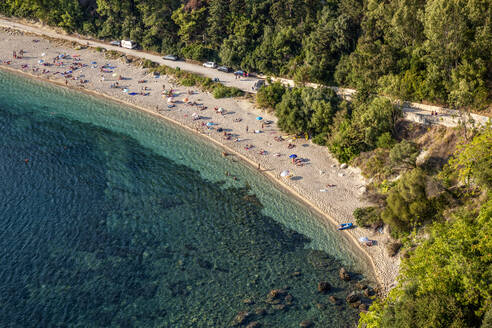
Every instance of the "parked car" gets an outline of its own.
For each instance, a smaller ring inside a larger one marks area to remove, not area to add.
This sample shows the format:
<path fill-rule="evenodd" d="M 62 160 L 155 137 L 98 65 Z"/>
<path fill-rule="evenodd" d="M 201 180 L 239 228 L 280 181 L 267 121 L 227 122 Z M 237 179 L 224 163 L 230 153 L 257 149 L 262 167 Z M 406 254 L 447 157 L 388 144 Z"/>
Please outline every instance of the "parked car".
<path fill-rule="evenodd" d="M 112 41 L 111 40 L 110 45 L 117 46 L 121 46 L 121 45 L 120 41 Z"/>
<path fill-rule="evenodd" d="M 260 89 L 261 87 L 265 85 L 265 80 L 259 79 L 261 80 L 257 80 L 252 87 L 252 89 L 256 91 Z"/>
<path fill-rule="evenodd" d="M 179 58 L 175 55 L 170 54 L 166 55 L 162 58 L 165 60 L 177 61 L 178 59 Z"/>
<path fill-rule="evenodd" d="M 217 70 L 228 73 L 232 71 L 232 69 L 226 66 L 219 66 L 217 69 Z"/>
<path fill-rule="evenodd" d="M 137 47 L 137 43 L 131 40 L 122 40 L 121 43 L 121 47 L 129 49 L 135 49 Z"/>
<path fill-rule="evenodd" d="M 239 71 L 236 71 L 235 70 L 234 75 L 239 76 L 244 76 L 245 72 L 241 70 L 237 70 Z"/>
<path fill-rule="evenodd" d="M 216 68 L 217 66 L 215 62 L 206 62 L 202 65 L 205 67 L 210 68 Z"/>

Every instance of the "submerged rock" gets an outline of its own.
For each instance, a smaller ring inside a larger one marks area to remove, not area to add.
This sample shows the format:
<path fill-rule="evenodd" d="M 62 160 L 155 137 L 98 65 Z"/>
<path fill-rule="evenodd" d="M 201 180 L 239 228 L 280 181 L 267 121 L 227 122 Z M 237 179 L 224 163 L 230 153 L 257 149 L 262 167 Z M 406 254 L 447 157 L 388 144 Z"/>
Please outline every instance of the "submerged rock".
<path fill-rule="evenodd" d="M 299 324 L 300 327 L 305 328 L 314 327 L 314 322 L 311 320 L 303 320 L 305 321 L 301 321 Z"/>
<path fill-rule="evenodd" d="M 330 291 L 331 287 L 330 283 L 326 282 L 322 281 L 324 282 L 319 282 L 318 285 L 317 290 L 318 288 L 318 292 L 323 293 L 328 293 L 326 292 Z"/>
<path fill-rule="evenodd" d="M 256 308 L 255 310 L 255 314 L 259 316 L 262 316 L 266 314 L 267 312 L 265 308 Z"/>
<path fill-rule="evenodd" d="M 340 279 L 344 280 L 345 281 L 350 281 L 350 279 L 351 279 L 349 274 L 346 270 L 346 269 L 342 267 L 339 272 L 339 275 Z"/>
<path fill-rule="evenodd" d="M 237 314 L 232 323 L 232 326 L 236 326 L 241 325 L 246 323 L 248 319 L 251 315 L 251 313 L 246 311 L 242 311 Z"/>
<path fill-rule="evenodd" d="M 255 303 L 253 299 L 251 298 L 247 298 L 243 300 L 243 303 L 247 305 L 251 305 Z"/>
<path fill-rule="evenodd" d="M 280 302 L 280 298 L 287 294 L 287 291 L 284 289 L 272 289 L 268 294 L 266 300 L 267 303 L 275 304 Z"/>
<path fill-rule="evenodd" d="M 357 302 L 360 298 L 359 295 L 354 292 L 352 292 L 346 297 L 346 301 L 349 303 L 353 303 Z"/>
<path fill-rule="evenodd" d="M 337 300 L 335 296 L 331 295 L 330 297 L 329 295 L 329 300 L 332 304 L 336 304 L 337 302 Z"/>

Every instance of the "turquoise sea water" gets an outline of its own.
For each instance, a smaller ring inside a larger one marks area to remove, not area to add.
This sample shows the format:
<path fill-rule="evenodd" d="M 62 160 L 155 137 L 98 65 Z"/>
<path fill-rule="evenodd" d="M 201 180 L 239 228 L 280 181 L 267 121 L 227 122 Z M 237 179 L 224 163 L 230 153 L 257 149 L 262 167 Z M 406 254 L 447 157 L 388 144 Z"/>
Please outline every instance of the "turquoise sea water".
<path fill-rule="evenodd" d="M 298 327 L 301 320 L 313 319 L 319 327 L 355 327 L 358 313 L 341 302 L 333 306 L 326 295 L 317 293 L 317 282 L 326 280 L 335 286 L 330 294 L 343 299 L 354 286 L 338 279 L 337 272 L 342 265 L 358 273 L 368 270 L 344 240 L 305 207 L 248 166 L 222 157 L 220 149 L 159 119 L 133 109 L 75 92 L 33 81 L 0 71 L 0 327 L 229 327 L 238 312 L 266 309 L 265 315 L 254 314 L 247 320 L 260 322 L 263 327 Z M 292 305 L 277 310 L 265 302 L 268 291 L 286 287 L 293 298 Z M 238 177 L 238 182 L 226 176 L 225 170 Z M 244 304 L 249 297 L 255 304 Z"/>

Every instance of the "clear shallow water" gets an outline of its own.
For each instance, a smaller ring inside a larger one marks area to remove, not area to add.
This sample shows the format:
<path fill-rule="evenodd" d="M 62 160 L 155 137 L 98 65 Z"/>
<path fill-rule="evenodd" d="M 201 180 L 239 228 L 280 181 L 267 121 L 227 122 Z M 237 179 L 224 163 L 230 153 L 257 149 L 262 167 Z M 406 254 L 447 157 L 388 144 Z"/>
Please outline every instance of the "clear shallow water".
<path fill-rule="evenodd" d="M 0 71 L 0 276 L 0 327 L 41 327 L 58 326 L 75 327 L 228 327 L 238 312 L 265 308 L 268 313 L 261 316 L 254 315 L 250 321 L 259 321 L 265 327 L 298 327 L 300 320 L 313 319 L 321 327 L 353 327 L 358 313 L 344 305 L 331 305 L 327 296 L 318 294 L 316 288 L 318 281 L 328 281 L 336 287 L 333 294 L 342 299 L 352 287 L 338 279 L 337 272 L 342 264 L 357 272 L 364 272 L 361 259 L 351 252 L 345 240 L 319 222 L 313 213 L 249 167 L 221 156 L 221 150 L 150 115 L 85 95 L 38 83 Z M 283 310 L 275 310 L 264 302 L 270 289 L 288 287 L 294 304 Z M 225 170 L 237 176 L 238 182 L 224 175 Z M 251 297 L 256 303 L 248 306 L 242 302 Z M 327 304 L 325 309 L 319 309 L 315 303 Z M 296 271 L 302 272 L 299 277 L 291 276 Z"/>

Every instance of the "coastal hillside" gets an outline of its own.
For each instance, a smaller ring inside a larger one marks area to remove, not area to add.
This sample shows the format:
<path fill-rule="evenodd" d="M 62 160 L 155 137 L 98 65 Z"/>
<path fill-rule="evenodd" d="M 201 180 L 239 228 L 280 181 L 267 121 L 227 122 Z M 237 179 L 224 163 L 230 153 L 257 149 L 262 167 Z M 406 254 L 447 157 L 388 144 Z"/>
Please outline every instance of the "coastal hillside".
<path fill-rule="evenodd" d="M 289 77 L 301 82 L 309 81 L 367 90 L 397 97 L 404 100 L 422 101 L 462 108 L 485 109 L 490 103 L 492 38 L 491 3 L 486 0 L 414 0 L 410 1 L 358 0 L 303 1 L 299 0 L 231 0 L 55 0 L 49 1 L 37 0 L 27 1 L 5 0 L 0 3 L 0 13 L 5 15 L 38 19 L 50 25 L 107 40 L 129 38 L 137 42 L 143 49 L 161 53 L 172 53 L 194 60 L 213 60 L 232 67 L 269 75 Z"/>

